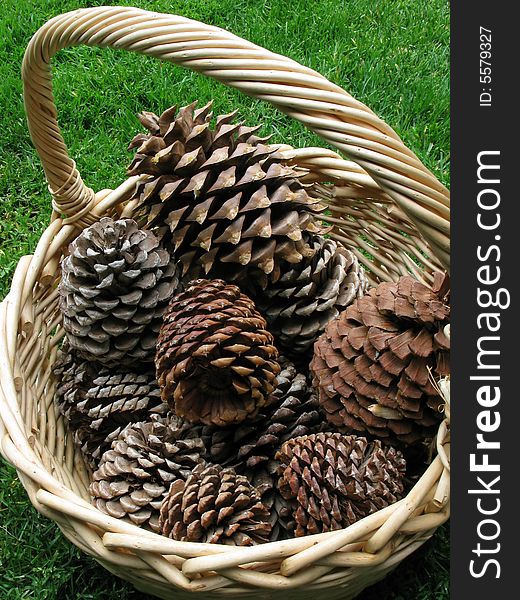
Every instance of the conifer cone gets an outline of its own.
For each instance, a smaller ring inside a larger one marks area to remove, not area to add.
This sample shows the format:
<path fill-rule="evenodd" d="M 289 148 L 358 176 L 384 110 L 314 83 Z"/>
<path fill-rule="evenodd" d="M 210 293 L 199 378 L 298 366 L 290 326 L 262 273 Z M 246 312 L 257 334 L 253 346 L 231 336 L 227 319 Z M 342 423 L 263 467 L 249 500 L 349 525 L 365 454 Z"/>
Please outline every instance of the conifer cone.
<path fill-rule="evenodd" d="M 268 511 L 261 501 L 257 491 L 244 476 L 238 475 L 232 470 L 213 465 L 199 465 L 185 481 L 180 479 L 172 484 L 161 506 L 159 523 L 162 534 L 175 540 L 210 543 L 220 543 L 239 546 L 247 546 L 269 541 L 271 530 Z"/>
<path fill-rule="evenodd" d="M 281 463 L 279 485 L 280 494 L 293 506 L 294 533 L 296 537 L 345 528 L 360 519 L 397 501 L 403 494 L 403 478 L 406 466 L 402 453 L 391 447 L 383 448 L 379 440 L 368 442 L 364 437 L 348 436 L 337 433 L 319 433 L 290 440 L 282 445 L 276 457 Z"/>
<path fill-rule="evenodd" d="M 314 215 L 325 207 L 308 195 L 295 170 L 283 164 L 274 149 L 264 143 L 268 140 L 254 135 L 260 127 L 248 127 L 232 122 L 236 113 L 217 117 L 215 128 L 210 127 L 211 103 L 197 111 L 194 103 L 177 111 L 174 106 L 158 116 L 149 112 L 140 113 L 139 119 L 150 133 L 136 135 L 128 149 L 137 148 L 137 152 L 128 170 L 128 175 L 149 175 L 138 187 L 136 195 L 138 202 L 137 218 L 149 227 L 166 223 L 171 231 L 169 237 L 176 257 L 182 262 L 184 273 L 194 265 L 199 265 L 207 276 L 224 278 L 229 282 L 267 273 L 273 282 L 279 277 L 281 260 L 286 264 L 298 262 L 313 251 L 301 237 L 304 232 L 318 233 L 323 229 Z"/>
<path fill-rule="evenodd" d="M 212 425 L 194 425 L 197 435 L 202 438 L 206 445 L 207 461 L 233 467 L 240 473 L 263 466 L 266 462 L 274 457 L 275 450 L 287 439 L 320 431 L 324 427 L 323 418 L 319 413 L 318 400 L 307 381 L 305 375 L 297 370 L 293 363 L 285 357 L 279 357 L 281 370 L 277 377 L 277 384 L 269 404 L 261 410 L 255 418 L 239 424 L 223 427 Z"/>
<path fill-rule="evenodd" d="M 156 369 L 162 397 L 177 415 L 195 423 L 226 425 L 254 418 L 263 407 L 271 401 L 271 395 L 276 385 L 276 376 L 279 372 L 278 353 L 273 344 L 273 337 L 265 328 L 265 321 L 255 308 L 253 301 L 240 292 L 239 288 L 219 280 L 194 280 L 184 291 L 173 298 L 165 314 L 157 346 Z"/>
<path fill-rule="evenodd" d="M 190 433 L 174 416 L 168 419 L 153 415 L 148 421 L 131 424 L 124 428 L 113 441 L 110 449 L 102 455 L 98 468 L 94 473 L 90 489 L 94 505 L 104 513 L 117 518 L 127 518 L 137 525 L 148 527 L 159 533 L 159 511 L 161 503 L 173 481 L 187 479 L 200 461 L 204 448 L 202 440 L 190 437 Z"/>
<path fill-rule="evenodd" d="M 97 468 L 97 462 L 106 450 L 110 448 L 112 442 L 122 429 L 130 423 L 135 423 L 146 420 L 153 414 L 166 415 L 168 408 L 162 401 L 160 395 L 160 390 L 153 371 L 142 373 L 115 372 L 104 369 L 93 380 L 83 400 L 77 403 L 76 410 L 81 419 L 81 423 L 74 429 L 76 442 L 93 468 Z"/>
<path fill-rule="evenodd" d="M 310 244 L 314 254 L 293 265 L 289 265 L 276 283 L 271 284 L 254 296 L 259 310 L 265 315 L 269 328 L 285 352 L 298 355 L 307 351 L 322 332 L 328 323 L 357 298 L 365 293 L 368 283 L 364 270 L 356 258 L 351 252 L 334 241 L 320 236 L 312 236 Z"/>
<path fill-rule="evenodd" d="M 62 277 L 59 285 L 60 305 L 63 315 L 63 324 L 70 346 L 86 359 L 97 361 L 107 366 L 153 362 L 156 341 L 163 313 L 171 297 L 179 284 L 179 273 L 168 252 L 161 247 L 156 236 L 150 231 L 139 230 L 135 221 L 128 219 L 115 220 L 105 217 L 85 230 L 69 245 L 69 254 L 62 260 Z"/>
<path fill-rule="evenodd" d="M 360 432 L 373 435 L 389 443 L 413 444 L 432 437 L 442 416 L 440 410 L 444 402 L 430 382 L 429 373 L 438 378 L 449 374 L 449 339 L 442 330 L 448 323 L 450 312 L 447 294 L 448 280 L 438 273 L 432 290 L 410 276 L 401 277 L 397 283 L 382 283 L 357 300 L 327 326 L 326 330 L 315 344 L 311 368 L 321 404 L 329 422 L 347 432 Z"/>
<path fill-rule="evenodd" d="M 78 404 L 84 400 L 88 391 L 99 372 L 99 366 L 82 358 L 71 348 L 66 340 L 58 353 L 53 368 L 53 372 L 56 382 L 55 402 L 60 413 L 64 416 L 69 428 L 73 431 L 77 430 L 84 422 L 84 414 L 77 409 Z"/>
<path fill-rule="evenodd" d="M 275 541 L 290 538 L 295 527 L 293 513 L 294 512 L 290 502 L 283 498 L 279 491 L 277 486 L 278 480 L 278 471 L 280 467 L 279 463 L 273 459 L 264 463 L 259 467 L 252 469 L 246 469 L 245 475 L 250 483 L 255 487 L 259 494 L 262 503 L 267 509 L 269 516 L 269 522 L 271 526 L 270 541 Z"/>
<path fill-rule="evenodd" d="M 54 373 L 57 380 L 56 401 L 57 407 L 66 420 L 68 429 L 72 432 L 74 441 L 81 449 L 85 458 L 92 468 L 96 468 L 98 460 L 105 450 L 109 449 L 113 438 L 129 423 L 141 421 L 148 418 L 151 414 L 166 414 L 168 408 L 162 402 L 158 385 L 153 371 L 142 373 L 108 370 L 95 363 L 84 360 L 65 343 L 59 352 L 54 368 Z"/>

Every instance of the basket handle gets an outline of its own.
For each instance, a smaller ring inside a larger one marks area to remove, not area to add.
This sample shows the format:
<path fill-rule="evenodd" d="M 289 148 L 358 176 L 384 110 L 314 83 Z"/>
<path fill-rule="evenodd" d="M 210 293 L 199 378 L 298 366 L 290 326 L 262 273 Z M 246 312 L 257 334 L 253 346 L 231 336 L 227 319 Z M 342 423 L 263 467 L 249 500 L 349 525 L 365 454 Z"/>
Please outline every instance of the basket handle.
<path fill-rule="evenodd" d="M 210 76 L 249 95 L 269 102 L 285 113 L 298 120 L 361 166 L 412 220 L 442 264 L 449 268 L 449 192 L 403 143 L 394 131 L 365 106 L 339 87 L 314 71 L 290 59 L 261 48 L 222 29 L 178 16 L 156 13 L 129 7 L 97 7 L 77 10 L 55 17 L 39 29 L 29 43 L 23 61 L 24 98 L 30 134 L 44 167 L 55 210 L 74 219 L 80 219 L 94 207 L 95 193 L 84 184 L 68 151 L 58 125 L 51 80 L 50 59 L 62 48 L 79 45 L 119 48 L 157 57 Z"/>

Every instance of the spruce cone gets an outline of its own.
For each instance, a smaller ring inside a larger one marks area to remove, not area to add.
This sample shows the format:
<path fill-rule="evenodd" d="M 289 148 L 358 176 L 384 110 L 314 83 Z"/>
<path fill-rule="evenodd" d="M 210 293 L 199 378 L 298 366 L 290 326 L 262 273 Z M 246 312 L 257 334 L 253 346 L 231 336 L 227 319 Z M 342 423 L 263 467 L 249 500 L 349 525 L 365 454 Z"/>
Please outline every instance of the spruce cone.
<path fill-rule="evenodd" d="M 127 425 L 112 442 L 111 448 L 102 455 L 98 470 L 94 472 L 90 489 L 94 505 L 103 512 L 117 518 L 129 518 L 134 524 L 147 526 L 159 533 L 159 509 L 171 483 L 179 479 L 183 480 L 189 477 L 196 466 L 202 461 L 201 455 L 205 449 L 202 440 L 190 437 L 190 432 L 184 427 L 180 426 L 176 418 L 166 419 L 155 416 L 150 421 Z"/>
<path fill-rule="evenodd" d="M 248 127 L 232 123 L 235 113 L 217 117 L 215 129 L 210 128 L 211 103 L 196 111 L 194 103 L 177 111 L 173 106 L 159 116 L 146 111 L 138 117 L 150 133 L 137 135 L 128 148 L 137 148 L 137 152 L 128 170 L 128 175 L 150 175 L 148 179 L 139 185 L 137 195 L 140 206 L 136 214 L 148 227 L 164 223 L 169 225 L 171 242 L 176 257 L 182 262 L 185 272 L 194 265 L 200 265 L 206 275 L 237 281 L 253 275 L 269 274 L 271 280 L 276 280 L 280 273 L 280 261 L 297 262 L 313 252 L 302 239 L 302 232 L 319 233 L 322 229 L 312 213 L 325 209 L 317 200 L 310 198 L 293 169 L 283 165 L 274 150 L 263 143 L 268 139 L 255 136 L 260 127 Z"/>
<path fill-rule="evenodd" d="M 135 222 L 129 218 L 116 221 L 106 217 L 84 230 L 69 246 L 69 255 L 62 260 L 62 276 L 59 286 L 63 324 L 70 346 L 88 360 L 94 360 L 109 366 L 135 363 L 139 361 L 152 362 L 162 315 L 171 297 L 179 284 L 177 270 L 168 252 L 160 247 L 158 239 L 152 232 L 139 230 Z"/>
<path fill-rule="evenodd" d="M 334 241 L 320 236 L 313 236 L 311 244 L 314 254 L 287 268 L 278 281 L 254 296 L 259 309 L 265 316 L 270 329 L 286 352 L 298 355 L 308 350 L 330 321 L 357 298 L 365 293 L 368 283 L 364 270 L 351 252 Z"/>
<path fill-rule="evenodd" d="M 361 437 L 343 435 L 339 433 L 320 433 L 294 439 L 284 443 L 276 457 L 281 462 L 279 485 L 280 494 L 293 506 L 294 532 L 296 537 L 345 528 L 360 519 L 397 501 L 403 494 L 403 478 L 406 466 L 402 454 L 391 447 L 383 448 L 378 440 L 370 442 Z"/>
<path fill-rule="evenodd" d="M 180 480 L 173 483 L 161 507 L 159 524 L 163 535 L 176 540 L 246 546 L 269 541 L 271 529 L 268 511 L 261 501 L 257 490 L 242 476 L 238 475 L 232 470 L 213 465 L 207 466 L 199 465 L 186 481 Z"/>
<path fill-rule="evenodd" d="M 315 384 L 319 389 L 320 403 L 331 423 L 345 431 L 369 433 L 390 443 L 412 444 L 432 437 L 442 416 L 440 410 L 444 402 L 429 380 L 429 370 L 437 377 L 449 375 L 449 340 L 442 330 L 448 322 L 450 311 L 445 295 L 446 282 L 440 274 L 436 279 L 433 290 L 409 276 L 403 277 L 396 283 L 382 283 L 350 306 L 335 320 L 330 323 L 325 332 L 316 342 L 311 367 Z"/>
<path fill-rule="evenodd" d="M 237 423 L 256 416 L 261 408 L 269 402 L 276 385 L 276 376 L 280 370 L 277 349 L 272 345 L 273 336 L 265 330 L 265 321 L 255 308 L 254 303 L 235 286 L 226 284 L 220 280 L 194 280 L 184 291 L 173 298 L 164 317 L 157 346 L 156 367 L 163 400 L 168 403 L 177 415 L 195 423 L 222 425 Z"/>

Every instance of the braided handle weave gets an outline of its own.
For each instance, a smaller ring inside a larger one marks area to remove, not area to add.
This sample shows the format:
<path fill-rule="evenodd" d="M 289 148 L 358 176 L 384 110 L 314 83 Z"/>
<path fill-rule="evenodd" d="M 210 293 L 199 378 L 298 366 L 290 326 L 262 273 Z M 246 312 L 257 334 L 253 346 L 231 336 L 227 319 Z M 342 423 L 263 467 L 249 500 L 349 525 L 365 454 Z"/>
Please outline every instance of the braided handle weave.
<path fill-rule="evenodd" d="M 62 48 L 79 45 L 118 48 L 153 56 L 194 70 L 214 78 L 247 94 L 269 102 L 285 113 L 298 120 L 361 166 L 411 219 L 442 264 L 449 269 L 449 192 L 403 143 L 394 131 L 365 106 L 339 87 L 314 71 L 292 60 L 264 49 L 221 29 L 179 16 L 156 13 L 128 7 L 100 7 L 78 10 L 61 15 L 47 22 L 33 37 L 27 49 L 23 63 L 24 96 L 30 133 L 44 168 L 56 211 L 77 218 L 89 213 L 95 202 L 94 192 L 84 184 L 74 162 L 69 155 L 58 125 L 51 80 L 50 59 Z"/>

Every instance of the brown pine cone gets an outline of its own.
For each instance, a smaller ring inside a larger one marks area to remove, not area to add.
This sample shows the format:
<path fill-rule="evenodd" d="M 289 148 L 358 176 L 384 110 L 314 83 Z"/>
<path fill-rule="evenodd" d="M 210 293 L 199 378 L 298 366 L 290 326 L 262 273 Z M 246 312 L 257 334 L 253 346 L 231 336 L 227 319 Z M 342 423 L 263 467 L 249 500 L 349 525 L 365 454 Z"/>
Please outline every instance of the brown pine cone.
<path fill-rule="evenodd" d="M 205 466 L 200 464 L 185 481 L 179 480 L 173 483 L 161 506 L 159 524 L 162 534 L 175 540 L 210 543 L 220 543 L 239 546 L 247 546 L 269 541 L 271 529 L 268 511 L 261 501 L 257 490 L 242 476 L 238 475 L 232 470 L 213 465 Z"/>
<path fill-rule="evenodd" d="M 135 221 L 128 219 L 115 220 L 105 217 L 83 231 L 69 246 L 69 253 L 62 261 L 62 276 L 58 287 L 60 295 L 60 306 L 63 316 L 63 324 L 70 346 L 86 359 L 100 362 L 107 366 L 131 365 L 153 361 L 156 341 L 163 313 L 170 299 L 179 286 L 178 271 L 168 252 L 160 246 L 158 238 L 150 231 L 139 230 Z"/>
<path fill-rule="evenodd" d="M 150 133 L 137 135 L 129 146 L 138 149 L 127 175 L 149 175 L 147 179 L 138 186 L 136 196 L 139 206 L 135 214 L 137 219 L 148 227 L 166 223 L 171 231 L 168 236 L 176 257 L 183 263 L 184 273 L 198 264 L 207 276 L 223 278 L 230 282 L 242 280 L 247 277 L 269 274 L 271 282 L 279 278 L 281 261 L 287 264 L 299 261 L 313 252 L 301 237 L 304 232 L 318 233 L 323 229 L 313 213 L 324 211 L 324 206 L 309 196 L 293 168 L 284 165 L 272 147 L 264 144 L 267 139 L 255 135 L 259 128 L 232 123 L 235 113 L 217 117 L 215 128 L 210 127 L 211 103 L 196 111 L 194 103 L 177 111 L 174 106 L 158 116 L 147 111 L 138 117 Z"/>
<path fill-rule="evenodd" d="M 90 489 L 94 505 L 103 512 L 113 517 L 130 519 L 134 524 L 150 527 L 154 531 L 159 532 L 158 520 L 160 506 L 172 482 L 179 479 L 183 480 L 189 477 L 197 464 L 201 463 L 204 450 L 203 442 L 198 438 L 192 438 L 186 427 L 180 426 L 175 416 L 168 419 L 152 416 L 149 421 L 132 424 L 123 429 L 112 443 L 111 448 L 102 455 L 98 469 L 94 473 Z"/>
<path fill-rule="evenodd" d="M 265 329 L 266 323 L 256 309 L 252 300 L 240 292 L 239 288 L 219 280 L 194 280 L 184 291 L 173 298 L 165 314 L 159 337 L 155 363 L 163 400 L 168 403 L 177 415 L 195 423 L 226 425 L 254 418 L 262 407 L 269 403 L 276 384 L 276 376 L 279 372 L 278 353 L 273 344 L 273 336 Z"/>
<path fill-rule="evenodd" d="M 403 495 L 403 478 L 406 466 L 402 453 L 391 447 L 383 448 L 379 441 L 368 442 L 365 438 L 334 433 L 320 433 L 293 439 L 284 443 L 276 456 L 281 465 L 278 485 L 281 494 L 293 507 L 295 537 L 341 529 L 346 527 L 360 519 L 397 501 Z"/>
<path fill-rule="evenodd" d="M 381 283 L 351 305 L 332 322 L 315 344 L 311 368 L 315 385 L 319 390 L 319 400 L 328 420 L 336 427 L 346 432 L 368 433 L 389 443 L 413 444 L 432 437 L 442 417 L 441 409 L 443 402 L 430 380 L 430 373 L 437 378 L 449 374 L 449 339 L 442 331 L 449 321 L 450 309 L 447 303 L 447 281 L 438 273 L 433 290 L 409 276 L 403 277 L 396 283 Z"/>

